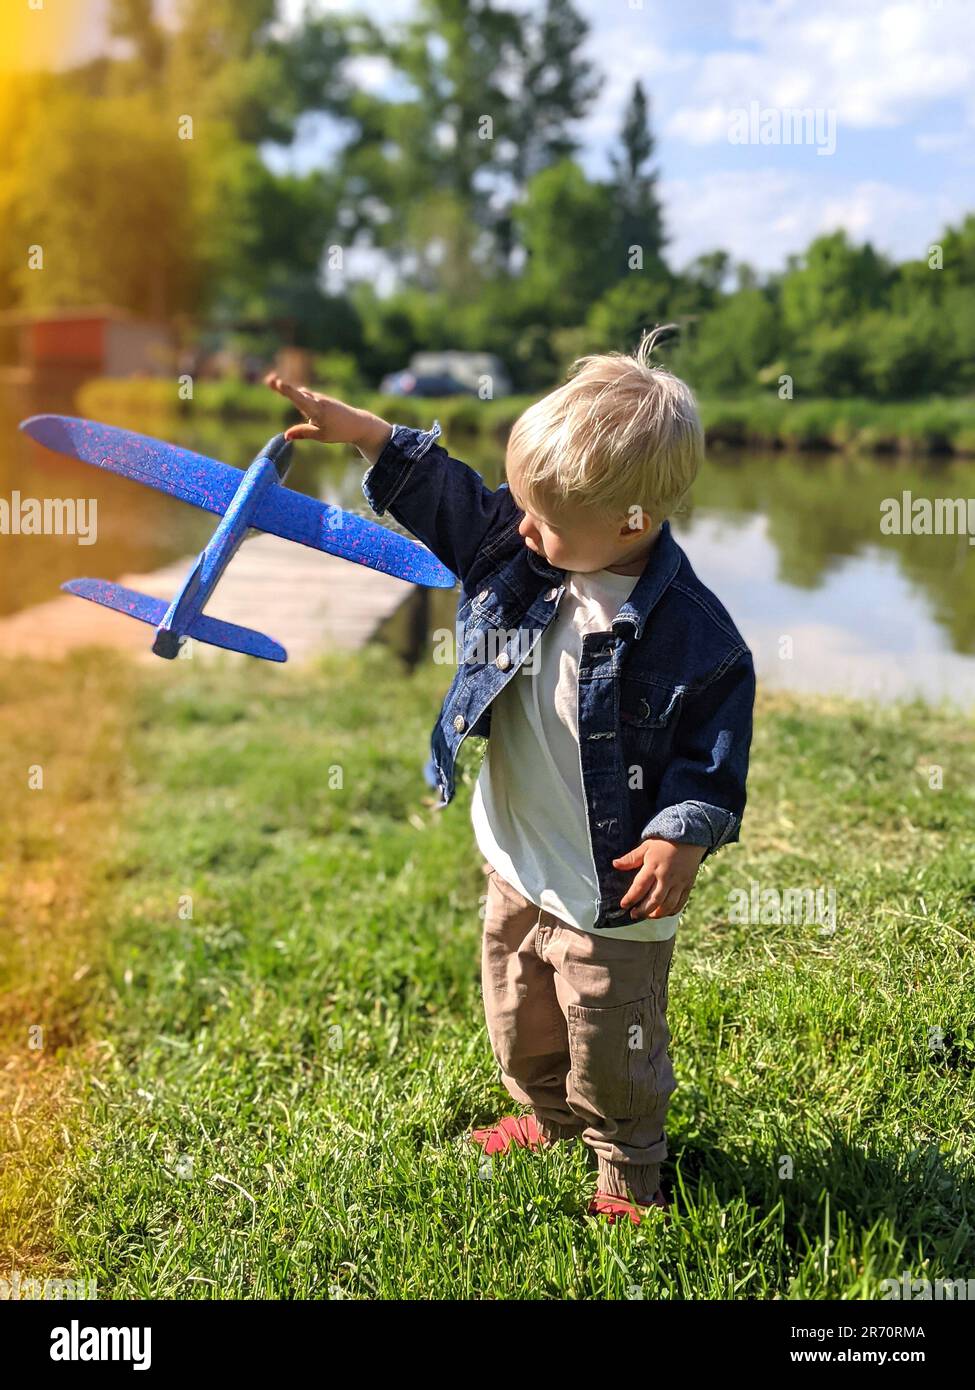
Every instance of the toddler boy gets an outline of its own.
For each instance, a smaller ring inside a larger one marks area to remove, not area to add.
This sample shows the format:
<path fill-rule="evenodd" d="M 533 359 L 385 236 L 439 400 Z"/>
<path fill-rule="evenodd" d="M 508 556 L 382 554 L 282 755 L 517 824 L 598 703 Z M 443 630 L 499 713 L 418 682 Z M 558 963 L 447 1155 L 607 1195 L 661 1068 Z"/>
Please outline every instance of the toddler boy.
<path fill-rule="evenodd" d="M 756 683 L 751 653 L 723 605 L 699 579 L 671 533 L 668 517 L 685 499 L 703 458 L 703 434 L 692 391 L 674 375 L 650 362 L 655 335 L 647 335 L 634 354 L 594 354 L 576 361 L 565 383 L 523 412 L 511 430 L 506 453 L 507 483 L 495 490 L 436 442 L 441 431 L 407 428 L 270 376 L 266 380 L 307 415 L 286 437 L 354 444 L 370 463 L 362 491 L 377 515 L 387 510 L 461 578 L 458 668 L 433 731 L 431 764 L 445 803 L 454 797 L 457 750 L 469 733 L 489 738 L 472 801 L 473 827 L 488 878 L 482 951 L 482 986 L 489 1037 L 506 1089 L 528 1112 L 505 1117 L 470 1136 L 488 1154 L 582 1138 L 597 1168 L 597 1188 L 588 1212 L 638 1222 L 642 1205 L 666 1206 L 659 1173 L 667 1153 L 665 1118 L 675 1080 L 668 1053 L 668 984 L 677 926 L 703 858 L 740 836 Z"/>

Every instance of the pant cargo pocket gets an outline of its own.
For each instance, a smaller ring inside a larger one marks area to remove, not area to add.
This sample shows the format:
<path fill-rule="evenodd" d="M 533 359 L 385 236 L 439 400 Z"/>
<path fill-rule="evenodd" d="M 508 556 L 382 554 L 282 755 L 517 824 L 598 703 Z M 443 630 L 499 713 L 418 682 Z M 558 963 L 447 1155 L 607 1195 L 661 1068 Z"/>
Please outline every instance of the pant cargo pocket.
<path fill-rule="evenodd" d="M 634 1119 L 655 1109 L 657 1101 L 656 1075 L 650 1057 L 653 1041 L 651 1034 L 654 1012 L 652 995 L 622 1005 L 598 1008 L 569 1004 L 567 1014 L 570 1061 L 570 1072 L 567 1081 L 567 1098 L 571 1107 L 587 1113 L 591 1123 L 604 1119 Z"/>

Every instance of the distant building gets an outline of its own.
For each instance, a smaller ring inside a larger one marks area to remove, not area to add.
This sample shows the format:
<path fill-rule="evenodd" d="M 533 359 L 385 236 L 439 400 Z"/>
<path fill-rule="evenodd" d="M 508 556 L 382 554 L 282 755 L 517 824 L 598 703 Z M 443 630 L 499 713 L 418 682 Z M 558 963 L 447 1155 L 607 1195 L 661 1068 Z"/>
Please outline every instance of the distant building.
<path fill-rule="evenodd" d="M 68 399 L 81 384 L 94 377 L 165 376 L 174 373 L 176 341 L 169 325 L 145 320 L 112 306 L 36 310 L 14 309 L 0 313 L 0 388 L 29 396 L 39 393 Z"/>

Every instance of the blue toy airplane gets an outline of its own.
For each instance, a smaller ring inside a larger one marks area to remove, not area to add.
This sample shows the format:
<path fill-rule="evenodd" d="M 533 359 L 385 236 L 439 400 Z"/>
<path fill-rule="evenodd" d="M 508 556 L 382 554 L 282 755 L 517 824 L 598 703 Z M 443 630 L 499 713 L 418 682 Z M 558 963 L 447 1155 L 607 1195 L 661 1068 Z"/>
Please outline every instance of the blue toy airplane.
<path fill-rule="evenodd" d="M 284 662 L 288 654 L 280 644 L 259 632 L 204 615 L 202 610 L 250 528 L 269 532 L 426 587 L 454 587 L 456 577 L 423 546 L 376 523 L 282 486 L 292 462 L 292 445 L 280 433 L 267 442 L 246 471 L 144 435 L 74 417 L 41 414 L 21 422 L 20 428 L 45 446 L 172 495 L 222 517 L 209 543 L 194 563 L 176 597 L 170 603 L 105 580 L 75 579 L 62 585 L 62 589 L 155 626 L 153 653 L 172 660 L 187 637 L 264 659 Z"/>

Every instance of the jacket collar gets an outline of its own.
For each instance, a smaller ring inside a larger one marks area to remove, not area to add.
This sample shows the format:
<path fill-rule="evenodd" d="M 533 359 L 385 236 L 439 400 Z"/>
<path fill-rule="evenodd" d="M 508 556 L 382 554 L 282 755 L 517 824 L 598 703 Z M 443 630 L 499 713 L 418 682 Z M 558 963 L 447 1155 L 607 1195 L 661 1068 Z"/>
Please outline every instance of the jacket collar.
<path fill-rule="evenodd" d="M 666 519 L 661 523 L 660 534 L 651 552 L 646 565 L 635 586 L 612 623 L 614 630 L 623 624 L 630 624 L 634 629 L 634 640 L 640 640 L 652 610 L 678 573 L 681 563 L 681 550 L 671 533 L 670 521 Z"/>
<path fill-rule="evenodd" d="M 615 632 L 625 624 L 632 626 L 634 640 L 640 640 L 651 611 L 676 576 L 681 564 L 681 551 L 671 532 L 670 521 L 665 519 L 661 524 L 661 531 L 644 568 L 629 596 L 614 619 L 612 625 Z M 531 568 L 550 581 L 561 582 L 568 571 L 551 565 L 535 552 L 528 551 L 528 562 Z"/>
<path fill-rule="evenodd" d="M 552 565 L 536 552 L 525 546 L 529 566 L 545 579 L 560 581 L 568 571 Z"/>

